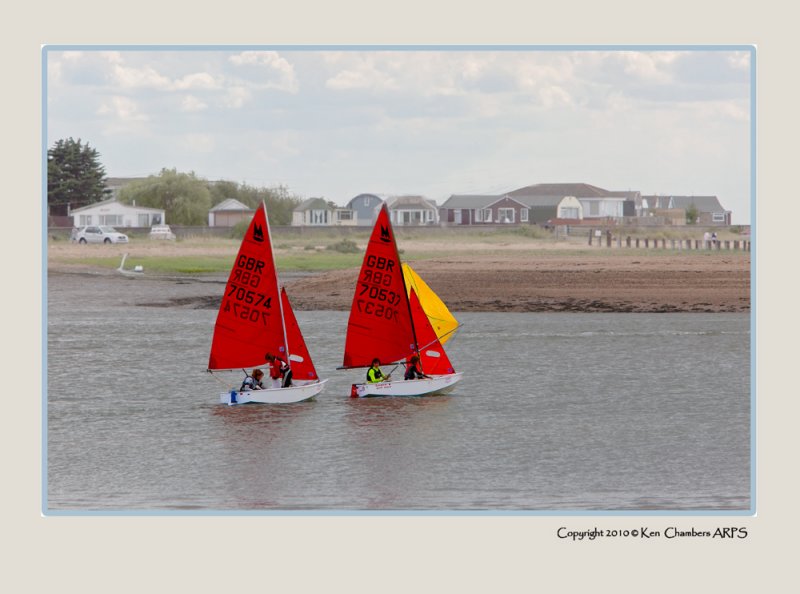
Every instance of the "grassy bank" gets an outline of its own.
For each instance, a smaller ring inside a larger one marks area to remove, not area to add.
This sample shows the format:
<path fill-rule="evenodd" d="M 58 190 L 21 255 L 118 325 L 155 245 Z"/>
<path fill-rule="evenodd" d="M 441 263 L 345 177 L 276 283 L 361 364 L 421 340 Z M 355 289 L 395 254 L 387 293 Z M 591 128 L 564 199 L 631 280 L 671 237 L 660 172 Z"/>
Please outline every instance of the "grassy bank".
<path fill-rule="evenodd" d="M 444 233 L 439 236 L 416 234 L 410 230 L 397 238 L 403 260 L 413 262 L 435 259 L 443 260 L 468 258 L 476 255 L 496 257 L 522 257 L 528 260 L 557 257 L 607 257 L 632 256 L 652 258 L 668 258 L 677 253 L 708 258 L 725 257 L 749 257 L 748 253 L 723 250 L 678 250 L 658 248 L 617 248 L 615 241 L 611 248 L 595 245 L 589 246 L 585 239 L 571 238 L 557 240 L 511 230 L 494 232 Z M 123 254 L 127 253 L 126 268 L 141 266 L 150 274 L 184 274 L 189 275 L 226 273 L 230 270 L 239 247 L 239 240 L 215 238 L 180 239 L 174 242 L 154 241 L 144 238 L 133 238 L 127 245 L 78 245 L 65 240 L 51 240 L 48 244 L 48 267 L 114 269 L 118 267 Z M 360 266 L 368 237 L 367 233 L 344 239 L 340 236 L 292 237 L 273 238 L 278 269 L 284 271 L 323 272 Z"/>

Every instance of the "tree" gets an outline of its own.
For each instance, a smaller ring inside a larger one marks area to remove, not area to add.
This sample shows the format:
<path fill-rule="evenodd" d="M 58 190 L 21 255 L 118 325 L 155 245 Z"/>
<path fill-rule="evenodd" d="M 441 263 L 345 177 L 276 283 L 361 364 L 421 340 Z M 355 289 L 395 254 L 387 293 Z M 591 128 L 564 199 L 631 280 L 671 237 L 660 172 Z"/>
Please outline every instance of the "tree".
<path fill-rule="evenodd" d="M 289 193 L 288 188 L 281 186 L 266 188 L 258 188 L 242 184 L 238 185 L 229 181 L 217 181 L 209 184 L 212 205 L 215 206 L 226 199 L 232 198 L 251 208 L 255 209 L 264 201 L 266 205 L 271 225 L 291 225 L 293 211 L 301 202 L 300 198 Z"/>
<path fill-rule="evenodd" d="M 686 208 L 685 212 L 686 216 L 686 223 L 691 225 L 696 223 L 698 221 L 699 213 L 697 208 L 695 204 L 691 204 L 690 206 Z"/>
<path fill-rule="evenodd" d="M 88 205 L 110 197 L 110 191 L 105 186 L 105 170 L 100 161 L 100 156 L 97 150 L 77 140 L 70 138 L 59 140 L 48 151 L 48 170 L 47 174 L 48 196 L 48 205 L 50 214 L 63 216 L 67 215 L 69 210 Z"/>
<path fill-rule="evenodd" d="M 174 169 L 162 169 L 159 175 L 134 182 L 122 188 L 117 196 L 120 202 L 165 210 L 166 220 L 172 224 L 194 226 L 206 225 L 208 212 L 211 207 L 211 195 L 206 181 L 197 177 L 194 173 L 179 173 Z"/>

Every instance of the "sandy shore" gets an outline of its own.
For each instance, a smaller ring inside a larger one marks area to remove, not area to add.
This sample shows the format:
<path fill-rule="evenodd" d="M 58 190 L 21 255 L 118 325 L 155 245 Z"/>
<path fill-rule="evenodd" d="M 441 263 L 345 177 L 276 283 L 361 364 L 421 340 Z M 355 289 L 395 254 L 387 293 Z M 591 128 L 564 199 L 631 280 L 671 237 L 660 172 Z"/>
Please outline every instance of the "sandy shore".
<path fill-rule="evenodd" d="M 745 252 L 675 252 L 660 250 L 627 252 L 623 249 L 578 249 L 565 255 L 564 250 L 533 249 L 527 244 L 490 245 L 447 245 L 447 257 L 414 261 L 412 252 L 435 249 L 435 245 L 405 245 L 408 255 L 403 256 L 454 311 L 655 312 L 748 312 L 750 308 L 750 254 Z M 281 271 L 294 306 L 299 310 L 349 310 L 359 269 L 354 268 L 298 277 L 287 271 Z M 184 246 L 157 244 L 87 247 L 133 254 L 150 252 L 201 253 L 214 250 L 234 254 L 238 246 Z M 196 306 L 214 308 L 219 301 L 218 287 L 202 282 L 199 286 Z M 60 272 L 86 272 L 90 267 L 74 264 L 52 263 L 49 257 L 48 270 Z M 52 244 L 47 255 L 56 256 L 87 248 L 66 244 Z"/>

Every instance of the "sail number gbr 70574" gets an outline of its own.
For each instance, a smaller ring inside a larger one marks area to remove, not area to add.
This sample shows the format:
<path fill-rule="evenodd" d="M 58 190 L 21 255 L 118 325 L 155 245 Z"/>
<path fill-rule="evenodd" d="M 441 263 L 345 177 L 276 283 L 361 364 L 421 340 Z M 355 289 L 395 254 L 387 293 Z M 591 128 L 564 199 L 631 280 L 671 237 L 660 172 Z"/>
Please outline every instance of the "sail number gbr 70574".
<path fill-rule="evenodd" d="M 254 289 L 260 285 L 261 275 L 266 264 L 261 260 L 244 255 L 240 255 L 226 289 L 222 311 L 237 318 L 254 323 L 266 324 L 270 314 L 271 302 L 272 298 Z"/>
<path fill-rule="evenodd" d="M 359 284 L 356 302 L 359 312 L 391 320 L 397 320 L 399 311 L 395 308 L 402 302 L 401 295 L 387 287 L 393 287 L 393 273 L 396 263 L 392 259 L 371 255 L 367 258 Z"/>

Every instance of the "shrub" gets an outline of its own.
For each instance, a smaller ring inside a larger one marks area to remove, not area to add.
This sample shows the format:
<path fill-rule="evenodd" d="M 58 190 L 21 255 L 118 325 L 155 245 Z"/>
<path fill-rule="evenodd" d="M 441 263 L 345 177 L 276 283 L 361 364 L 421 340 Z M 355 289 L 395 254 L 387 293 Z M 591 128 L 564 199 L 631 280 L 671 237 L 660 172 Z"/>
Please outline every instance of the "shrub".
<path fill-rule="evenodd" d="M 361 251 L 355 242 L 349 239 L 343 239 L 335 244 L 328 245 L 326 249 L 334 251 L 341 253 L 358 253 Z"/>

